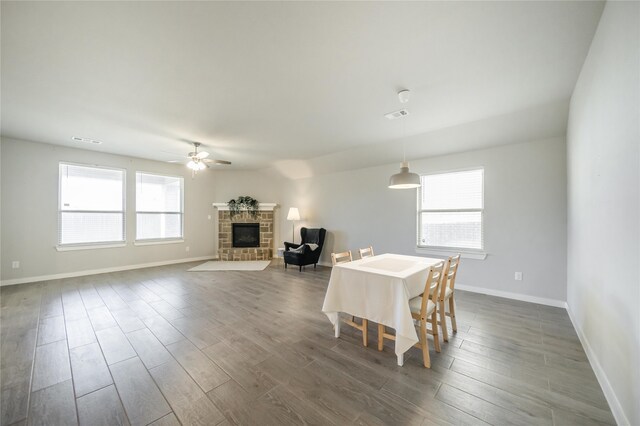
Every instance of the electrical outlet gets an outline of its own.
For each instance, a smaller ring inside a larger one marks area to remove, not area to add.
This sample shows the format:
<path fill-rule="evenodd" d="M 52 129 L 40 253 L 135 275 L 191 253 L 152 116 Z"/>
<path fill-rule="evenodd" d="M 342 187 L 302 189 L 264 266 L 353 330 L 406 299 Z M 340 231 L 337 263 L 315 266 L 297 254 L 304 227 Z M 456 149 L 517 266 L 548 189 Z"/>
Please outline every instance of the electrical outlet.
<path fill-rule="evenodd" d="M 210 215 L 208 215 L 208 220 L 211 220 L 212 218 L 212 216 Z"/>
<path fill-rule="evenodd" d="M 524 280 L 523 279 L 523 273 L 521 272 L 515 272 L 515 280 L 520 281 Z"/>
<path fill-rule="evenodd" d="M 190 247 L 188 246 L 185 247 L 186 252 L 189 252 L 190 251 Z"/>
<path fill-rule="evenodd" d="M 20 261 L 12 261 L 12 269 L 19 269 L 20 267 Z"/>

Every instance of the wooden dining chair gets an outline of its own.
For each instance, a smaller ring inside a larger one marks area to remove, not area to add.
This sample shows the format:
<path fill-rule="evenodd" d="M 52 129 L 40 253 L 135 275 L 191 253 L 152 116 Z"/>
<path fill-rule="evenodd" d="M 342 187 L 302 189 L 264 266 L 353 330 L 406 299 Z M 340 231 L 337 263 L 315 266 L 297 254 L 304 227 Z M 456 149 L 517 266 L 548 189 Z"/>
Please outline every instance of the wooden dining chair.
<path fill-rule="evenodd" d="M 345 251 L 347 252 L 335 253 L 331 253 L 332 265 L 333 267 L 337 264 L 349 262 L 353 261 L 351 251 Z"/>
<path fill-rule="evenodd" d="M 374 254 L 372 246 L 368 246 L 370 247 L 359 249 L 360 257 L 363 258 L 374 256 Z"/>
<path fill-rule="evenodd" d="M 439 294 L 443 289 L 443 283 L 441 279 L 444 267 L 444 262 L 440 262 L 430 267 L 425 284 L 424 290 L 422 294 L 409 300 L 409 305 L 411 312 L 412 318 L 419 321 L 420 330 L 419 333 L 419 341 L 415 346 L 421 348 L 423 352 L 423 363 L 426 368 L 430 368 L 430 359 L 427 334 L 432 334 L 434 339 L 434 345 L 437 353 L 441 351 L 440 343 L 438 334 L 437 303 Z M 395 341 L 395 336 L 390 334 L 386 333 L 384 325 L 378 324 L 378 350 L 382 352 L 385 338 Z M 431 330 L 427 330 L 426 323 L 431 322 Z"/>
<path fill-rule="evenodd" d="M 461 255 L 457 253 L 457 255 L 449 257 L 445 264 L 442 276 L 442 290 L 439 297 L 438 304 L 439 320 L 442 330 L 443 340 L 448 342 L 448 331 L 446 317 L 449 316 L 451 320 L 452 329 L 454 333 L 457 332 L 457 327 L 455 313 L 454 289 L 458 268 L 460 263 Z M 448 301 L 449 313 L 445 309 L 447 300 Z"/>
<path fill-rule="evenodd" d="M 342 321 L 347 324 L 362 332 L 363 345 L 366 347 L 368 346 L 368 320 L 363 318 L 360 325 L 355 321 L 356 317 L 355 316 L 351 316 L 350 320 L 342 318 Z M 345 252 L 337 253 L 331 253 L 332 266 L 343 263 L 352 262 L 352 255 L 350 250 Z"/>

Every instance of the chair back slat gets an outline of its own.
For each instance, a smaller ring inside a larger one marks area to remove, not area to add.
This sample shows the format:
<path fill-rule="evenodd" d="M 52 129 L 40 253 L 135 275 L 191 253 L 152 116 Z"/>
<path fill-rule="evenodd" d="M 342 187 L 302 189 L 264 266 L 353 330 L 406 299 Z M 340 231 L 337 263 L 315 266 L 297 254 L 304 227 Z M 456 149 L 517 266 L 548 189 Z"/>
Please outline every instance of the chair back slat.
<path fill-rule="evenodd" d="M 433 303 L 436 303 L 441 291 L 442 285 L 442 277 L 444 266 L 444 262 L 438 262 L 438 263 L 430 267 L 428 273 L 424 291 L 422 295 L 421 315 L 424 317 L 427 308 L 428 300 L 432 300 Z"/>
<path fill-rule="evenodd" d="M 374 256 L 374 254 L 372 246 L 368 246 L 370 247 L 359 249 L 359 253 L 361 258 L 369 257 Z"/>
<path fill-rule="evenodd" d="M 446 284 L 453 292 L 456 279 L 458 268 L 460 263 L 461 255 L 457 253 L 457 255 L 450 257 L 447 262 L 446 268 L 447 276 L 446 275 L 447 282 Z"/>
<path fill-rule="evenodd" d="M 332 265 L 334 266 L 337 264 L 349 262 L 353 261 L 352 260 L 352 256 L 351 251 L 345 251 L 347 252 L 335 253 L 331 253 Z"/>

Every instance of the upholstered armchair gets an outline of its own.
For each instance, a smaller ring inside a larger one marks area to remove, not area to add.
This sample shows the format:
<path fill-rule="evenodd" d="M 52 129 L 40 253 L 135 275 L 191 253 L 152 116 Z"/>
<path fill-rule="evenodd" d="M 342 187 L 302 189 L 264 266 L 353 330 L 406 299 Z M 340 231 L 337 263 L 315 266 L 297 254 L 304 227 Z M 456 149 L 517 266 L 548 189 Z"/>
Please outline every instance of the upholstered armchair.
<path fill-rule="evenodd" d="M 284 262 L 285 268 L 290 264 L 299 266 L 300 272 L 303 266 L 313 264 L 315 268 L 319 260 L 325 239 L 326 231 L 324 228 L 312 229 L 302 227 L 300 232 L 301 236 L 301 243 L 297 244 L 285 242 Z M 309 245 L 316 245 L 318 246 L 314 249 Z"/>

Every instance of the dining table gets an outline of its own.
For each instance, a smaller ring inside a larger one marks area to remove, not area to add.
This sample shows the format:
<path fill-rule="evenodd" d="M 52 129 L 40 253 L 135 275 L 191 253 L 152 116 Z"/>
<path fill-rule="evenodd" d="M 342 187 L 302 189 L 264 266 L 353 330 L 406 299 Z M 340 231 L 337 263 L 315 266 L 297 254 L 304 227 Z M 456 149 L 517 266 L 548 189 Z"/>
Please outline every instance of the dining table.
<path fill-rule="evenodd" d="M 398 365 L 402 367 L 404 360 L 404 353 L 419 341 L 409 306 L 409 300 L 422 294 L 424 290 L 429 268 L 433 265 L 443 261 L 442 259 L 386 253 L 339 264 L 333 266 L 322 309 L 333 325 L 336 339 L 340 336 L 340 313 L 344 313 L 378 323 L 396 329 L 395 350 Z"/>

